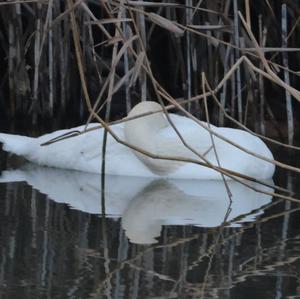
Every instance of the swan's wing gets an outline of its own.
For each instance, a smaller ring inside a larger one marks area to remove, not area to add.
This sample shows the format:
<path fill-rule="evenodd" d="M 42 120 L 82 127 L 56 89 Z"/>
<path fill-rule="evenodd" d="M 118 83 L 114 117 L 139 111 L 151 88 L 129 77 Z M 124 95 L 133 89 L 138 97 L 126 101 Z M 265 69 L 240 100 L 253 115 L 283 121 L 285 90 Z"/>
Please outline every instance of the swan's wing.
<path fill-rule="evenodd" d="M 209 152 L 211 148 L 211 140 L 210 135 L 207 130 L 206 130 L 191 120 L 185 117 L 174 115 L 170 115 L 173 123 L 188 146 L 186 147 L 172 126 L 168 126 L 160 130 L 152 141 L 154 145 L 154 151 L 153 153 L 160 156 L 178 158 L 191 158 L 203 161 L 199 156 L 191 151 L 188 147 L 192 148 L 197 153 L 201 156 L 205 156 L 207 152 Z M 185 164 L 184 162 L 169 160 L 154 159 L 143 156 L 139 158 L 150 170 L 156 174 L 168 176 Z"/>
<path fill-rule="evenodd" d="M 225 168 L 229 168 L 235 171 L 252 176 L 265 179 L 272 177 L 275 169 L 274 165 L 245 152 L 237 147 L 217 137 L 215 139 L 217 151 L 220 153 L 219 158 L 221 166 Z M 264 142 L 259 138 L 245 131 L 231 128 L 218 128 L 216 132 L 225 138 L 245 149 L 251 152 L 255 153 L 268 159 L 273 160 L 273 156 L 271 152 Z"/>
<path fill-rule="evenodd" d="M 99 172 L 100 163 L 99 158 L 102 150 L 103 130 L 102 128 L 95 130 L 70 138 L 65 139 L 42 147 L 41 144 L 60 136 L 74 132 L 81 132 L 84 130 L 84 126 L 78 127 L 66 130 L 62 130 L 51 133 L 32 140 L 28 147 L 26 158 L 31 161 L 40 165 L 47 165 L 47 166 L 80 170 L 92 172 Z M 111 143 L 115 143 L 110 136 L 108 144 L 112 147 Z M 99 124 L 91 124 L 90 127 L 97 126 Z M 120 130 L 119 125 L 116 125 L 116 130 Z"/>
<path fill-rule="evenodd" d="M 210 151 L 212 146 L 211 137 L 209 131 L 204 128 L 189 118 L 177 115 L 171 115 L 171 119 L 174 125 L 178 131 L 180 135 L 184 140 L 188 146 L 184 145 L 182 140 L 172 126 L 170 126 L 162 130 L 159 137 L 158 146 L 158 152 L 173 153 L 178 156 L 193 158 L 198 157 L 188 147 L 192 149 L 200 155 L 206 155 Z M 207 123 L 201 122 L 203 126 L 207 126 Z M 211 129 L 215 128 L 211 125 Z"/>

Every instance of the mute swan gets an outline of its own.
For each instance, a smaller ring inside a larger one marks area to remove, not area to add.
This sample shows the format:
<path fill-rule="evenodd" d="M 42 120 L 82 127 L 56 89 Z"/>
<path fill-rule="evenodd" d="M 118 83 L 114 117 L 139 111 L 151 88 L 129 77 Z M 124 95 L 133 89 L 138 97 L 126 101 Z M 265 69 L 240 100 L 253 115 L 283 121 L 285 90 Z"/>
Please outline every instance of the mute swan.
<path fill-rule="evenodd" d="M 159 236 L 163 225 L 194 225 L 204 227 L 216 227 L 222 224 L 228 209 L 229 202 L 225 185 L 223 181 L 165 179 L 118 176 L 107 176 L 105 191 L 105 212 L 107 218 L 122 218 L 122 226 L 131 242 L 142 244 L 149 244 L 158 242 L 155 238 Z M 66 203 L 73 209 L 92 214 L 101 214 L 102 210 L 99 201 L 101 197 L 100 175 L 91 173 L 38 166 L 33 164 L 28 164 L 19 169 L 3 171 L 0 177 L 0 183 L 9 182 L 25 181 L 34 188 L 45 194 L 51 199 L 59 203 Z M 239 227 L 241 222 L 253 221 L 263 211 L 261 207 L 271 202 L 271 196 L 255 191 L 231 179 L 228 183 L 232 195 L 231 211 L 226 220 L 231 221 L 230 227 Z M 251 182 L 252 186 L 265 191 L 272 191 L 268 188 Z"/>
<path fill-rule="evenodd" d="M 104 129 L 99 129 L 46 146 L 40 146 L 40 144 L 72 131 L 83 131 L 84 125 L 71 129 L 58 131 L 35 138 L 5 134 L 0 134 L 0 142 L 4 143 L 3 150 L 23 156 L 28 160 L 41 165 L 99 173 L 101 168 L 101 146 Z M 171 178 L 202 179 L 221 179 L 220 174 L 215 170 L 189 163 L 153 159 L 136 152 L 117 142 L 109 134 L 107 144 L 106 167 L 106 174 L 148 177 L 157 177 L 162 176 Z M 203 161 L 183 145 L 181 141 L 164 114 L 160 112 L 140 118 L 128 121 L 123 124 L 112 125 L 111 129 L 121 139 L 131 144 L 157 155 L 162 155 L 174 157 L 193 158 Z M 261 179 L 271 178 L 274 172 L 274 165 L 246 153 L 217 137 L 213 137 L 219 161 L 221 167 Z M 192 120 L 182 116 L 170 114 L 171 120 L 188 144 L 212 164 L 219 166 L 212 145 L 210 133 Z M 212 130 L 235 143 L 249 150 L 273 160 L 273 155 L 262 140 L 242 130 L 227 128 L 219 128 L 211 125 Z M 129 113 L 129 117 L 148 112 L 160 110 L 161 106 L 157 103 L 148 101 L 139 103 Z M 208 125 L 204 121 L 202 125 Z M 97 125 L 92 123 L 90 127 Z"/>

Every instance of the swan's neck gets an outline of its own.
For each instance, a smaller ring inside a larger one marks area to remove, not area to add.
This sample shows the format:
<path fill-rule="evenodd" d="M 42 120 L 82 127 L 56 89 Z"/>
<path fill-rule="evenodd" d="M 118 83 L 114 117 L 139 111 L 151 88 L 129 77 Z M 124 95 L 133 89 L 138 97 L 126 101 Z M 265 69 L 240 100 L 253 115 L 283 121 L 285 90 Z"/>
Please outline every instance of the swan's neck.
<path fill-rule="evenodd" d="M 129 121 L 125 122 L 124 129 L 125 139 L 129 144 L 134 146 L 138 148 L 142 151 L 154 154 L 154 155 L 158 154 L 160 145 L 161 137 L 161 133 L 162 129 L 170 125 L 161 111 L 157 113 L 151 114 L 146 116 Z M 164 174 L 170 170 L 168 169 L 166 170 L 164 166 L 159 160 L 152 159 L 146 155 L 142 154 L 135 150 L 135 154 L 153 173 L 160 174 Z M 133 117 L 142 114 L 160 110 L 162 108 L 159 104 L 152 102 L 142 102 L 133 108 L 128 115 L 128 117 Z"/>
<path fill-rule="evenodd" d="M 146 151 L 154 153 L 156 145 L 155 142 L 157 136 L 161 130 L 169 125 L 167 121 L 162 113 L 154 113 L 156 114 L 146 116 L 126 122 L 124 128 L 125 137 L 127 142 Z M 136 116 L 129 113 L 129 117 Z"/>

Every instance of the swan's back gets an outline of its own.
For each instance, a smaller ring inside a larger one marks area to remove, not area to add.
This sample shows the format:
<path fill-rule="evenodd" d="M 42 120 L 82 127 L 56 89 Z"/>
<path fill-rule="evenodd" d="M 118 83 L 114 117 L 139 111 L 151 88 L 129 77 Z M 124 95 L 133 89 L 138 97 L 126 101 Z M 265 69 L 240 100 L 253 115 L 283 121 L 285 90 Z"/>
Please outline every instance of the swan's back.
<path fill-rule="evenodd" d="M 198 123 L 189 118 L 182 116 L 170 114 L 168 120 L 162 112 L 158 113 L 142 118 L 131 121 L 125 124 L 125 137 L 128 142 L 157 156 L 171 157 L 187 159 L 191 158 L 203 162 L 207 162 L 215 166 L 226 168 L 245 175 L 253 176 L 259 179 L 264 179 L 272 177 L 275 168 L 273 164 L 256 157 L 218 137 L 209 132 L 205 127 L 244 149 L 273 161 L 273 155 L 266 145 L 261 139 L 242 130 L 227 128 L 219 128 L 204 122 Z M 204 167 L 196 164 L 160 159 L 153 159 L 142 154 L 136 153 L 137 157 L 154 173 L 163 176 L 178 178 L 221 179 L 220 173 L 208 167 Z M 158 111 L 162 109 L 159 104 L 151 102 L 138 104 L 129 114 L 129 116 L 135 116 L 150 111 Z"/>
<path fill-rule="evenodd" d="M 208 150 L 211 145 L 211 141 L 208 132 L 193 121 L 186 117 L 173 114 L 169 114 L 169 119 L 161 112 L 160 112 L 132 120 L 125 123 L 124 129 L 126 141 L 130 144 L 135 146 L 157 157 L 184 158 L 193 158 L 200 159 L 203 163 L 203 160 L 184 145 L 184 141 L 190 147 L 194 149 L 201 157 Z M 172 161 L 165 159 L 153 158 L 135 151 L 135 155 L 155 174 L 163 176 L 171 176 L 184 165 L 184 162 L 173 160 Z M 161 106 L 157 103 L 153 102 L 142 102 L 132 109 L 127 117 L 132 117 L 149 112 L 161 110 Z M 175 131 L 178 130 L 179 134 Z"/>

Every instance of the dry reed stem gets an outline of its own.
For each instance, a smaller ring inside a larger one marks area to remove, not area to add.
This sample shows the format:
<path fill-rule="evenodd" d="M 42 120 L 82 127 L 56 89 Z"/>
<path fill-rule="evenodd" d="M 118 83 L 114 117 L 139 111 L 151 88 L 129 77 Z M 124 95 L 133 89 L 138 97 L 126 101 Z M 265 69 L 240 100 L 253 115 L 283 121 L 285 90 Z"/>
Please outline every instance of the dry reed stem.
<path fill-rule="evenodd" d="M 199 265 L 204 259 L 209 257 L 214 254 L 218 246 L 223 246 L 228 243 L 235 238 L 244 234 L 247 230 L 252 229 L 255 225 L 275 219 L 294 212 L 300 210 L 297 208 L 287 212 L 283 212 L 267 217 L 262 218 L 250 223 L 245 224 L 240 230 L 235 230 L 227 236 L 221 238 L 217 238 L 218 241 L 213 242 L 203 253 L 199 254 L 196 259 L 190 261 L 189 265 L 186 270 L 191 270 Z M 181 239 L 175 241 L 175 242 L 159 245 L 153 245 L 148 247 L 140 252 L 132 258 L 127 259 L 119 264 L 116 269 L 112 270 L 104 280 L 100 282 L 94 292 L 90 294 L 92 297 L 96 298 L 95 296 L 101 292 L 105 284 L 112 279 L 113 275 L 115 275 L 119 270 L 123 268 L 125 263 L 128 264 L 128 263 L 132 264 L 134 260 L 141 259 L 148 252 L 157 249 L 166 248 L 170 248 L 191 242 L 200 238 L 199 234 Z M 248 276 L 248 272 L 242 270 L 244 264 L 250 261 L 249 259 L 239 265 L 240 274 L 235 272 L 235 276 L 238 276 L 234 281 L 236 283 L 240 281 L 244 281 L 247 276 Z M 177 280 L 178 281 L 170 280 L 175 284 L 171 292 L 172 294 L 178 285 L 183 279 L 186 272 L 184 270 Z M 213 232 L 217 230 L 218 236 L 220 236 L 220 228 L 224 228 L 225 225 L 229 225 L 237 220 L 232 220 L 227 222 L 220 227 L 211 230 Z M 267 254 L 265 250 L 269 250 L 275 247 L 276 245 L 271 247 L 264 250 L 264 251 L 266 256 Z M 169 280 L 167 276 L 162 276 L 161 279 L 164 280 Z M 283 263 L 278 263 L 278 266 L 285 264 Z M 159 272 L 157 278 L 161 278 Z M 195 290 L 199 291 L 199 287 L 195 288 Z M 282 243 L 282 240 L 279 240 L 278 243 Z M 191 287 L 190 285 L 186 286 L 190 289 Z M 156 272 L 151 274 L 155 275 Z M 297 239 L 300 237 L 298 235 Z M 181 287 L 185 287 L 184 285 Z"/>
<path fill-rule="evenodd" d="M 236 79 L 235 81 L 237 93 L 238 118 L 241 123 L 243 119 L 243 108 L 241 86 L 241 71 L 240 66 L 238 66 L 236 72 Z M 234 38 L 235 46 L 239 47 L 240 49 L 239 29 L 238 11 L 237 0 L 233 0 L 234 20 Z M 236 61 L 238 58 L 240 53 L 236 50 L 232 53 L 234 53 L 234 60 Z"/>
<path fill-rule="evenodd" d="M 216 165 L 220 168 L 221 166 L 218 154 L 216 148 L 214 140 L 214 137 L 211 132 L 209 132 L 212 144 L 212 145 L 217 162 L 218 165 Z M 224 173 L 223 175 L 221 172 L 221 175 L 224 185 L 226 189 L 230 204 L 231 202 L 232 204 L 232 192 L 231 192 L 227 182 L 225 179 Z M 206 121 L 208 125 L 209 130 L 210 128 L 210 122 L 208 108 L 207 102 L 207 98 L 205 95 L 204 100 L 205 111 L 206 117 Z M 207 83 L 208 83 L 204 73 L 202 73 L 201 84 L 202 82 L 202 91 L 204 95 L 205 93 L 206 88 L 205 87 Z"/>
<path fill-rule="evenodd" d="M 117 41 L 114 45 L 112 58 L 112 63 L 110 69 L 110 71 L 105 82 L 102 87 L 98 97 L 95 103 L 92 108 L 93 109 L 89 109 L 90 114 L 86 124 L 86 127 L 90 122 L 92 118 L 92 117 L 95 112 L 99 113 L 99 111 L 98 107 L 102 99 L 102 95 L 103 95 L 108 85 L 109 91 L 107 98 L 104 101 L 102 107 L 101 105 L 100 109 L 102 108 L 104 104 L 106 104 L 110 103 L 112 95 L 117 89 L 118 88 L 114 88 L 114 82 L 115 70 L 117 65 L 123 56 L 134 41 L 139 36 L 135 35 L 133 36 L 127 40 L 124 39 L 123 38 L 124 42 L 121 48 L 118 52 L 118 54 L 116 53 L 118 44 Z M 120 29 L 119 24 L 116 24 L 117 28 L 116 26 L 115 38 L 119 39 L 120 37 Z M 123 81 L 124 82 L 126 82 L 126 77 L 125 77 Z M 128 74 L 124 75 L 128 76 Z M 109 107 L 108 110 L 110 109 Z"/>
<path fill-rule="evenodd" d="M 300 150 L 300 147 L 292 146 L 291 146 L 288 144 L 282 143 L 278 141 L 263 135 L 256 133 L 248 128 L 248 127 L 229 115 L 226 111 L 223 106 L 217 98 L 215 94 L 211 88 L 208 82 L 206 80 L 207 87 L 213 99 L 218 106 L 220 110 L 221 110 L 225 117 L 231 121 L 239 127 L 243 129 L 253 135 L 260 138 L 268 141 L 275 144 L 286 147 L 292 149 Z"/>
<path fill-rule="evenodd" d="M 73 6 L 68 8 L 61 14 L 55 19 L 53 20 L 52 24 L 47 30 L 48 33 L 53 27 L 60 20 L 64 17 L 67 16 L 70 11 L 70 10 L 74 10 L 77 7 L 82 7 L 86 13 L 92 15 L 91 11 L 89 9 L 86 4 L 82 1 L 73 1 Z M 133 7 L 145 7 L 150 6 L 153 4 L 158 7 L 163 8 L 161 7 L 168 7 L 168 4 L 165 6 L 164 3 L 153 3 L 140 1 L 139 3 L 132 1 L 130 3 Z M 201 11 L 206 12 L 210 14 L 213 14 L 218 16 L 224 20 L 227 18 L 228 14 L 227 12 L 226 14 L 224 9 L 224 14 L 216 11 L 202 9 L 198 11 Z M 192 10 L 194 15 L 198 10 L 199 7 L 202 1 L 198 1 L 200 2 L 197 2 L 197 6 L 193 8 L 185 5 L 179 6 L 175 6 L 180 8 L 181 10 L 185 9 L 187 11 Z M 111 9 L 114 9 L 113 5 L 120 6 L 123 3 L 117 2 L 112 2 Z M 213 29 L 213 26 L 221 26 L 219 25 L 208 25 L 212 27 L 202 28 L 205 29 Z M 101 30 L 105 36 L 107 34 L 107 30 L 106 32 L 103 26 Z M 27 7 L 30 5 L 26 4 L 27 1 L 20 1 L 21 3 L 25 3 Z M 292 51 L 293 49 L 288 47 L 287 51 Z M 95 23 L 97 20 L 94 16 L 93 19 Z M 200 29 L 201 25 L 195 25 L 196 26 L 195 28 L 199 27 Z M 129 2 L 123 5 L 124 6 L 128 6 Z M 250 51 L 254 51 L 257 49 L 250 49 Z M 39 87 L 39 92 L 41 92 L 41 87 Z M 219 38 L 219 39 L 221 43 L 222 38 Z M 275 48 L 272 50 L 280 50 Z M 170 10 L 172 6 L 172 5 L 169 6 Z M 194 26 L 194 23 L 189 25 Z M 246 50 L 243 48 L 239 49 L 242 50 Z M 292 72 L 292 69 L 287 71 Z M 45 38 L 43 37 L 42 37 L 42 41 Z M 45 36 L 44 32 L 42 36 Z M 298 48 L 294 48 L 295 51 Z M 264 50 L 268 51 L 268 48 Z M 42 46 L 40 49 L 44 48 Z M 281 49 L 284 51 L 285 51 L 285 49 Z M 175 26 L 177 26 L 175 22 Z M 181 30 L 185 30 L 187 29 L 183 29 Z M 62 91 L 63 95 L 64 91 Z M 47 23 L 47 19 L 46 22 L 44 23 Z M 215 45 L 217 42 L 216 40 Z M 42 43 L 43 46 L 43 41 Z"/>
<path fill-rule="evenodd" d="M 246 18 L 247 23 L 249 27 L 250 29 L 251 27 L 251 20 L 250 11 L 250 7 L 249 0 L 245 0 L 245 4 Z"/>
<path fill-rule="evenodd" d="M 99 283 L 97 287 L 93 292 L 89 294 L 88 298 L 99 298 L 100 293 L 101 295 L 103 294 L 103 290 L 102 290 L 107 282 L 108 281 L 112 279 L 113 275 L 117 273 L 119 270 L 123 268 L 125 264 L 130 263 L 137 260 L 142 258 L 146 253 L 155 249 L 168 248 L 170 248 L 178 246 L 185 243 L 190 242 L 199 238 L 199 234 L 194 234 L 193 236 L 184 238 L 185 239 L 180 239 L 167 244 L 152 245 L 147 247 L 138 253 L 132 258 L 120 262 L 118 266 L 116 268 L 106 275 L 105 279 Z"/>
<path fill-rule="evenodd" d="M 292 100 L 290 95 L 286 89 L 285 95 L 286 97 L 286 109 L 287 113 L 288 131 L 288 140 L 289 144 L 293 144 L 294 134 L 294 122 L 293 113 Z M 282 7 L 282 46 L 287 47 L 287 13 L 286 4 L 283 4 Z M 288 68 L 289 61 L 288 60 L 288 56 L 286 52 L 282 53 L 283 59 L 283 65 Z M 290 77 L 288 72 L 284 70 L 284 80 L 286 84 L 290 85 Z"/>
<path fill-rule="evenodd" d="M 254 35 L 244 19 L 241 13 L 242 12 L 239 12 L 239 16 L 251 40 L 254 44 L 256 49 L 257 49 L 257 53 L 263 64 L 264 68 L 265 68 L 267 73 L 272 79 L 275 82 L 286 90 L 292 95 L 295 96 L 293 97 L 299 101 L 300 101 L 300 92 L 296 89 L 287 84 L 283 81 L 273 72 L 264 56 L 264 54 L 261 50 L 256 40 Z"/>
<path fill-rule="evenodd" d="M 117 24 L 124 22 L 132 22 L 132 19 L 128 18 L 123 18 L 120 17 L 120 18 L 109 19 L 105 19 L 93 21 L 86 22 L 85 24 L 112 24 L 119 23 Z"/>
<path fill-rule="evenodd" d="M 184 275 L 186 275 L 186 271 L 191 270 L 199 265 L 199 263 L 203 261 L 203 259 L 211 256 L 216 250 L 218 246 L 224 245 L 229 242 L 235 238 L 244 234 L 247 230 L 252 228 L 256 225 L 270 220 L 271 219 L 275 219 L 283 216 L 286 212 L 284 213 L 279 213 L 273 216 L 275 217 L 266 217 L 244 225 L 240 230 L 235 230 L 227 236 L 220 239 L 219 238 L 220 242 L 214 242 L 207 248 L 205 248 L 205 252 L 200 254 L 197 257 L 197 259 L 190 261 L 189 265 L 185 272 L 184 270 L 177 280 L 178 281 L 170 280 L 175 284 L 170 293 L 173 294 L 175 289 L 178 285 L 184 279 Z M 147 252 L 155 250 L 155 249 L 170 248 L 182 245 L 195 240 L 200 240 L 199 234 L 195 234 L 190 237 L 187 237 L 182 239 L 178 239 L 174 242 L 160 245 L 152 245 L 141 251 L 136 255 L 132 258 L 129 258 L 124 261 L 120 262 L 118 266 L 108 274 L 106 278 L 98 284 L 97 288 L 91 293 L 89 297 L 98 298 L 98 295 L 103 293 L 102 289 L 112 278 L 119 270 L 124 268 L 125 263 L 131 264 L 138 259 L 140 259 L 147 254 Z M 235 276 L 237 276 L 233 282 L 235 284 L 239 282 L 244 281 L 251 273 L 243 271 L 243 266 L 248 260 L 244 261 L 246 262 L 241 263 L 237 269 L 239 269 L 240 274 L 235 272 Z M 189 284 L 187 286 L 183 285 L 181 286 L 189 289 L 194 288 L 198 292 L 200 287 L 194 287 Z M 276 245 L 271 247 L 264 250 L 264 254 L 268 256 L 266 250 L 269 250 L 275 247 Z M 288 212 L 289 214 L 300 209 L 298 208 Z M 162 276 L 161 279 L 169 280 L 167 276 Z M 278 263 L 278 266 L 286 264 L 284 263 Z M 226 222 L 226 226 L 227 225 L 234 221 Z M 282 244 L 282 239 L 277 242 Z M 295 239 L 299 239 L 298 235 Z M 156 278 L 160 278 L 159 274 Z M 256 274 L 258 269 L 256 267 Z M 151 274 L 155 275 L 156 272 Z M 220 229 L 218 233 L 219 236 Z M 254 265 L 258 266 L 257 264 Z"/>
<path fill-rule="evenodd" d="M 64 18 L 67 18 L 69 14 L 73 11 L 80 5 L 85 1 L 83 0 L 77 0 L 75 3 L 71 2 L 69 8 L 67 9 L 53 20 L 52 23 L 51 27 L 49 27 L 49 31 L 50 29 L 54 29 L 52 28 L 57 25 L 57 23 L 61 22 Z"/>
<path fill-rule="evenodd" d="M 98 20 L 91 11 L 88 7 L 84 2 L 80 2 L 81 6 L 88 14 L 94 21 L 98 21 Z M 102 24 L 96 24 L 100 29 L 106 37 L 106 38 L 110 40 L 111 38 L 112 40 L 112 36 L 110 34 L 105 28 Z"/>
<path fill-rule="evenodd" d="M 48 0 L 20 0 L 18 1 L 12 1 L 0 2 L 0 6 L 3 6 L 17 4 L 21 4 L 36 3 L 47 4 L 48 2 Z"/>
<path fill-rule="evenodd" d="M 190 9 L 196 11 L 200 11 L 218 15 L 221 15 L 221 13 L 213 10 L 197 7 L 199 6 L 189 6 L 182 4 L 167 3 L 161 2 L 140 1 L 133 1 L 127 0 L 125 5 L 128 7 L 130 6 L 134 6 L 153 7 L 169 7 L 186 9 Z M 115 5 L 120 5 L 120 0 L 118 1 L 110 1 Z"/>
<path fill-rule="evenodd" d="M 174 21 L 173 20 L 173 24 L 180 28 L 181 28 L 185 31 L 189 31 L 197 35 L 204 37 L 213 43 L 218 44 L 222 44 L 237 50 L 244 52 L 248 52 L 248 54 L 254 55 L 252 56 L 258 58 L 261 56 L 254 54 L 257 53 L 257 48 L 248 48 L 245 49 L 232 44 L 233 43 L 225 42 L 224 40 L 216 38 L 210 35 L 194 30 L 191 28 L 187 26 L 178 23 Z M 263 48 L 259 50 L 269 52 L 276 51 L 300 51 L 300 48 L 291 48 L 287 49 L 277 48 L 272 47 L 270 48 Z M 286 69 L 286 68 L 270 61 L 265 59 L 265 60 L 273 66 L 283 68 L 281 69 Z M 131 9 L 138 13 L 148 15 L 148 13 L 138 9 Z M 299 75 L 299 73 L 295 71 L 288 69 L 288 71 L 296 75 Z M 248 50 L 249 49 L 249 51 L 245 51 Z M 208 11 L 211 12 L 213 11 Z M 240 11 L 239 14 L 240 16 Z M 251 53 L 254 52 L 256 53 Z"/>
<path fill-rule="evenodd" d="M 291 37 L 294 32 L 299 24 L 300 20 L 300 16 L 299 16 L 296 21 L 289 33 L 287 37 L 287 40 Z"/>
<path fill-rule="evenodd" d="M 68 5 L 70 10 L 70 14 L 72 30 L 74 43 L 75 47 L 77 63 L 79 71 L 80 78 L 84 94 L 84 98 L 88 109 L 91 110 L 92 108 L 87 87 L 84 73 L 84 69 L 82 61 L 82 52 L 80 44 L 80 40 L 77 23 L 75 17 L 75 15 L 73 9 L 74 4 L 72 1 L 74 0 L 67 0 Z"/>
<path fill-rule="evenodd" d="M 199 254 L 199 255 L 195 260 L 190 262 L 190 265 L 187 270 L 191 271 L 194 267 L 198 267 L 199 263 L 203 262 L 204 258 L 208 258 L 212 255 L 213 255 L 216 250 L 218 246 L 224 245 L 232 240 L 238 236 L 240 236 L 245 233 L 248 229 L 252 229 L 255 225 L 274 219 L 276 219 L 285 215 L 285 214 L 295 212 L 300 210 L 300 208 L 296 208 L 291 211 L 278 213 L 269 217 L 267 217 L 253 221 L 248 224 L 244 224 L 242 228 L 239 230 L 237 230 L 225 237 L 221 239 L 217 238 L 217 242 L 212 243 L 206 250 L 204 253 Z M 241 281 L 245 281 L 245 280 L 247 276 L 242 272 L 243 275 L 240 275 L 240 280 L 236 279 L 236 282 Z M 223 224 L 223 226 L 227 225 L 227 226 L 236 221 L 232 220 L 228 222 Z M 183 273 L 179 279 L 178 279 L 176 284 L 183 279 Z M 257 273 L 257 268 L 255 273 L 256 275 Z M 281 243 L 282 241 L 283 240 L 278 241 Z M 174 291 L 174 288 L 171 290 Z M 240 267 L 237 268 L 240 269 Z"/>
<path fill-rule="evenodd" d="M 118 52 L 118 42 L 115 43 L 113 47 L 111 65 L 111 69 L 110 74 L 108 77 L 109 82 L 108 87 L 108 94 L 106 100 L 107 103 L 106 108 L 106 113 L 105 118 L 106 122 L 109 122 L 111 108 L 111 104 L 113 92 L 114 83 L 116 67 L 121 58 L 125 52 L 125 51 L 128 46 L 132 41 L 129 38 L 129 40 L 125 42 L 120 50 Z M 101 170 L 102 178 L 102 189 L 104 190 L 105 169 L 106 161 L 106 154 L 107 136 L 108 132 L 105 130 L 103 135 L 102 152 Z M 115 24 L 116 28 L 115 29 L 114 39 L 118 40 L 119 38 L 119 30 L 120 22 L 119 22 Z M 118 12 L 118 19 L 121 18 L 122 14 L 122 9 L 123 9 L 120 5 Z M 90 116 L 94 114 L 94 112 L 90 112 Z M 104 5 L 107 9 L 106 5 L 104 3 Z M 103 202 L 104 200 L 104 195 L 103 197 Z"/>

